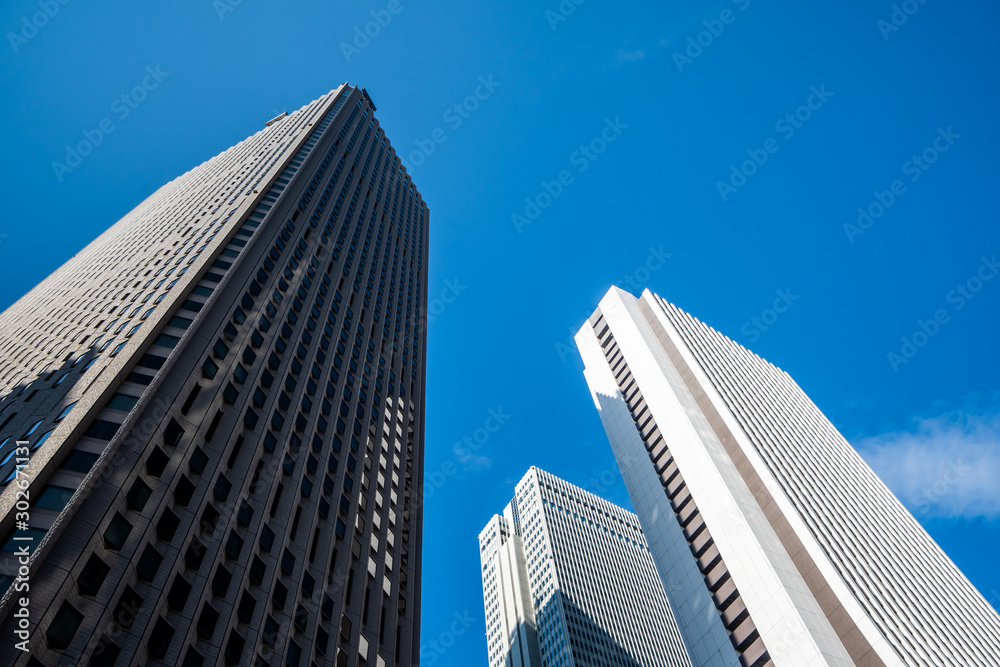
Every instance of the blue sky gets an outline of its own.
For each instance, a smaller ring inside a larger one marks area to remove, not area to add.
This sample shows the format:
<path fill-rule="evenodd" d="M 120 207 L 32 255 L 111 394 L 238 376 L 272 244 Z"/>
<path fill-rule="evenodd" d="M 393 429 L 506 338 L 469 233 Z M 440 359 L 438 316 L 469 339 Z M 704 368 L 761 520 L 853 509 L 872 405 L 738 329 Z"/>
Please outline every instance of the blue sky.
<path fill-rule="evenodd" d="M 43 19 L 37 2 L 10 0 L 0 12 L 5 205 L 0 224 L 0 308 L 10 304 L 164 183 L 248 136 L 278 112 L 299 107 L 346 80 L 368 88 L 392 143 L 406 157 L 431 213 L 426 473 L 443 472 L 425 504 L 423 631 L 426 664 L 485 664 L 477 534 L 531 464 L 629 505 L 569 336 L 612 283 L 650 288 L 788 371 L 885 479 L 994 606 L 1000 605 L 1000 578 L 993 555 L 1000 544 L 1000 395 L 997 333 L 1000 280 L 987 280 L 1000 247 L 995 208 L 998 146 L 997 5 L 980 0 L 912 2 L 913 14 L 893 14 L 893 2 L 720 0 L 690 4 L 591 0 L 578 4 L 554 0 L 490 3 L 369 0 L 347 3 L 204 0 L 154 4 L 69 1 Z M 53 169 L 66 150 L 106 120 L 114 129 L 72 170 Z M 483 426 L 491 409 L 504 414 L 504 424 L 470 458 L 454 446 Z M 352 43 L 373 13 L 386 23 L 373 38 Z M 127 108 L 119 98 L 146 77 L 147 95 Z M 458 636 L 449 635 L 455 613 L 476 621 Z M 766 311 L 781 297 L 792 303 L 776 320 Z"/>

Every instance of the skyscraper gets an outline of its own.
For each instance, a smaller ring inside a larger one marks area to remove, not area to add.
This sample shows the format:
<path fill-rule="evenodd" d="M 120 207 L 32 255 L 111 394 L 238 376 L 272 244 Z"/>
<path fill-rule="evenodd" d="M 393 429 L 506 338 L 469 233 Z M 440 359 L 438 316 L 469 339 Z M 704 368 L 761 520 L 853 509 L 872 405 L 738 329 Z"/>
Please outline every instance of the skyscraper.
<path fill-rule="evenodd" d="M 586 365 L 585 375 L 695 665 L 770 665 L 796 667 L 819 665 L 894 665 L 952 667 L 996 665 L 1000 649 L 1000 618 L 789 375 L 647 290 L 639 299 L 613 287 L 575 338 Z"/>
<path fill-rule="evenodd" d="M 516 486 L 514 498 L 500 515 L 493 517 L 479 536 L 490 667 L 687 667 L 691 666 L 636 515 L 533 466 Z"/>
<path fill-rule="evenodd" d="M 422 485 L 423 412 L 428 210 L 377 122 L 368 92 L 345 84 L 292 114 L 279 116 L 251 137 L 159 189 L 0 316 L 0 575 L 1 663 L 23 665 L 409 665 L 418 662 L 421 516 L 415 497 Z"/>

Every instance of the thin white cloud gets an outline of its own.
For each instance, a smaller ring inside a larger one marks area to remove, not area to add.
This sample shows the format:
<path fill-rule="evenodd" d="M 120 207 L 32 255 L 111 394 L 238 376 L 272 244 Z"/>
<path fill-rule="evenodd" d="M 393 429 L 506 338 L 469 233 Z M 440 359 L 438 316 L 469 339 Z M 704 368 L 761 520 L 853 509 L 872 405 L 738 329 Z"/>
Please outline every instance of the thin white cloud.
<path fill-rule="evenodd" d="M 463 466 L 465 470 L 479 472 L 487 470 L 491 468 L 494 461 L 492 458 L 476 454 L 471 451 L 461 443 L 455 443 L 453 450 L 456 460 Z"/>
<path fill-rule="evenodd" d="M 863 439 L 854 443 L 861 455 L 896 495 L 918 519 L 937 517 L 1000 519 L 1000 411 L 994 410 L 987 414 L 974 415 L 959 411 L 948 413 L 937 418 L 916 420 L 914 430 L 893 432 Z"/>
<path fill-rule="evenodd" d="M 624 49 L 619 49 L 617 56 L 617 60 L 619 64 L 641 60 L 646 57 L 646 53 L 642 50 L 625 51 Z"/>

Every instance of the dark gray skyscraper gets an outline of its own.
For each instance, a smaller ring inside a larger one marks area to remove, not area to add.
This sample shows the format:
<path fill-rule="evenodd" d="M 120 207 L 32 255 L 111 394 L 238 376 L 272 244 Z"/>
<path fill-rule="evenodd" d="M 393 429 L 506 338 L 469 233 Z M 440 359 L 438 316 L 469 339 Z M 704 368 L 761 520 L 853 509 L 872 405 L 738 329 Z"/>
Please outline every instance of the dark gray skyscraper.
<path fill-rule="evenodd" d="M 375 107 L 365 90 L 343 85 L 164 186 L 0 316 L 0 592 L 0 664 L 32 665 L 411 665 L 418 662 L 421 514 L 415 497 L 422 485 L 426 277 L 428 210 L 373 115 Z"/>

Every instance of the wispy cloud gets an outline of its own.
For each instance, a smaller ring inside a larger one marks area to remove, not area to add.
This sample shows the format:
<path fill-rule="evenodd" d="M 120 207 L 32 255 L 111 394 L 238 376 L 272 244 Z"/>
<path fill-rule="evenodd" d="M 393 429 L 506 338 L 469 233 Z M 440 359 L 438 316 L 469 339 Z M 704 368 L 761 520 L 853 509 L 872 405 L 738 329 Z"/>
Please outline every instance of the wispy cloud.
<path fill-rule="evenodd" d="M 494 461 L 492 458 L 474 453 L 467 448 L 462 446 L 462 443 L 456 443 L 453 447 L 455 458 L 467 471 L 481 472 L 491 468 Z"/>
<path fill-rule="evenodd" d="M 622 67 L 630 63 L 634 63 L 652 58 L 658 54 L 667 44 L 667 37 L 652 37 L 647 33 L 646 35 L 633 35 L 622 42 L 616 50 L 613 62 L 608 63 L 607 67 Z"/>
<path fill-rule="evenodd" d="M 984 414 L 971 414 L 957 410 L 935 418 L 916 420 L 913 430 L 892 432 L 860 440 L 854 443 L 861 455 L 911 512 L 919 518 L 1000 518 L 1000 408 Z"/>
<path fill-rule="evenodd" d="M 623 49 L 619 49 L 617 56 L 617 60 L 619 64 L 641 60 L 646 57 L 646 53 L 642 50 L 627 51 Z"/>

